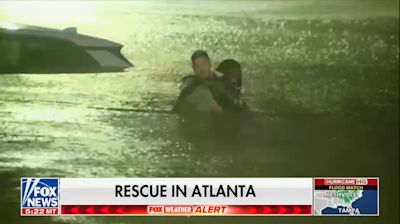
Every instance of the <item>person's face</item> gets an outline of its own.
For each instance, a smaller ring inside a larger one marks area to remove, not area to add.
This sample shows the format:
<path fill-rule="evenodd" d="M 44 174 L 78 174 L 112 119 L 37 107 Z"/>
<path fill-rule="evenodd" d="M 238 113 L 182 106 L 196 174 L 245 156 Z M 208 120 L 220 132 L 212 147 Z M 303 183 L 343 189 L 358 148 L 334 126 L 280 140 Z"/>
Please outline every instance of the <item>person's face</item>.
<path fill-rule="evenodd" d="M 231 81 L 236 84 L 239 84 L 241 79 L 242 73 L 240 68 L 232 68 L 229 72 L 228 74 Z"/>
<path fill-rule="evenodd" d="M 211 73 L 211 64 L 209 59 L 202 57 L 195 59 L 193 63 L 192 64 L 193 70 L 196 76 L 200 77 L 201 78 L 206 78 L 210 77 Z"/>

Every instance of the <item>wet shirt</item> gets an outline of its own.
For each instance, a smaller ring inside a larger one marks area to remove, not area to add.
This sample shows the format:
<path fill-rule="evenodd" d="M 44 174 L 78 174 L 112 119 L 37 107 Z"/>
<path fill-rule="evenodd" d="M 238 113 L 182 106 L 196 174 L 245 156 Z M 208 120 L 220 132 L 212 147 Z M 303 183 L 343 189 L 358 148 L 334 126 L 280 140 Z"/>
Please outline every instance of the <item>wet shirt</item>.
<path fill-rule="evenodd" d="M 197 77 L 193 75 L 187 76 L 182 79 L 181 92 L 178 98 L 178 101 L 173 110 L 177 112 L 188 111 L 195 111 L 208 112 L 215 111 L 216 107 L 221 107 L 225 111 L 240 111 L 237 106 L 235 102 L 235 97 L 232 92 L 227 89 L 227 79 L 225 79 L 222 73 L 215 72 L 212 78 L 205 80 Z"/>
<path fill-rule="evenodd" d="M 212 106 L 215 101 L 211 92 L 207 85 L 203 84 L 200 84 L 186 97 L 185 102 L 191 106 L 192 106 L 193 110 L 197 111 L 206 112 L 211 112 L 212 110 Z"/>
<path fill-rule="evenodd" d="M 205 112 L 209 112 L 213 111 L 213 105 L 216 105 L 216 103 L 212 93 L 208 85 L 206 80 L 201 79 L 193 75 L 183 77 L 181 88 L 181 92 L 178 98 L 178 101 L 174 108 L 174 111 L 179 112 L 188 112 L 192 111 Z"/>

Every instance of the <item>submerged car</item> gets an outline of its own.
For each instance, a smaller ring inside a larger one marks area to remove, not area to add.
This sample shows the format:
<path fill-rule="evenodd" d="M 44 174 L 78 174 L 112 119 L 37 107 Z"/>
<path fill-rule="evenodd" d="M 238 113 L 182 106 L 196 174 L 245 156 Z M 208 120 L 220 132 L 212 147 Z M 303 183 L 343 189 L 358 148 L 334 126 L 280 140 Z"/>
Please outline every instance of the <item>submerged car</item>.
<path fill-rule="evenodd" d="M 11 24 L 5 25 L 0 25 L 0 74 L 31 73 L 78 73 L 119 72 L 124 71 L 128 68 L 134 66 L 120 53 L 123 45 L 107 40 L 95 37 L 79 34 L 76 28 L 67 28 L 62 30 L 45 28 L 36 26 L 18 25 Z"/>

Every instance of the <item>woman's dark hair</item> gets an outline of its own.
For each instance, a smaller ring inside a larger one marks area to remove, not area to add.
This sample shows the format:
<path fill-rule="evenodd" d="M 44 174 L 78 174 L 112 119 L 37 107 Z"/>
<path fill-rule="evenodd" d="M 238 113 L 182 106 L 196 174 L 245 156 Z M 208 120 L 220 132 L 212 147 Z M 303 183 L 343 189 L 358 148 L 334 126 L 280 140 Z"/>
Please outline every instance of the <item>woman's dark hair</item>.
<path fill-rule="evenodd" d="M 233 69 L 237 69 L 241 70 L 241 66 L 239 62 L 233 59 L 225 59 L 220 63 L 216 69 L 218 71 L 226 75 L 230 75 L 228 73 Z M 238 81 L 237 83 L 240 88 L 242 85 L 242 77 L 240 76 Z"/>

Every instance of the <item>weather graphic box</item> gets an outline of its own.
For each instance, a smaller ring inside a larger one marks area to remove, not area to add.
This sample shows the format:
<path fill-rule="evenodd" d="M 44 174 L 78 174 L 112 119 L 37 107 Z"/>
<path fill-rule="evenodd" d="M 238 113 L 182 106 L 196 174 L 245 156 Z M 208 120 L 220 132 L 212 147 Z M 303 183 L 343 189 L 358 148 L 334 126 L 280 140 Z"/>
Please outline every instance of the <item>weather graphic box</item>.
<path fill-rule="evenodd" d="M 352 215 L 365 216 L 379 216 L 379 178 L 314 178 L 314 215 L 329 216 L 327 215 L 336 216 L 348 216 Z"/>

